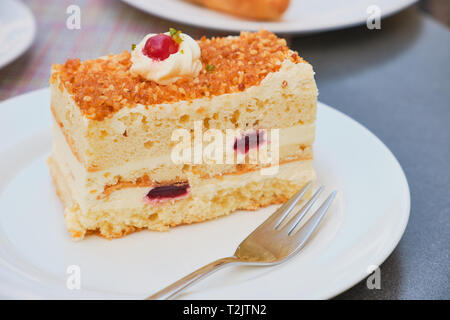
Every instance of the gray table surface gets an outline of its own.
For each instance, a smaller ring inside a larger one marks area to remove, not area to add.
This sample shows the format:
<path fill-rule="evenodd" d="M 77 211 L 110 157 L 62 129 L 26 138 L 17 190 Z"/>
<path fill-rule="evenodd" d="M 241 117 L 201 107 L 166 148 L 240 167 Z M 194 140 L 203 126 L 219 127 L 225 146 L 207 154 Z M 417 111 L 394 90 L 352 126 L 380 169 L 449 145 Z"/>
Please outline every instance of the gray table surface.
<path fill-rule="evenodd" d="M 381 30 L 372 31 L 363 27 L 292 39 L 291 46 L 298 50 L 303 57 L 313 64 L 320 93 L 319 99 L 351 116 L 372 131 L 389 147 L 404 169 L 411 191 L 411 215 L 406 231 L 398 246 L 381 267 L 381 290 L 368 289 L 365 280 L 336 298 L 341 299 L 450 299 L 450 76 L 450 31 L 430 18 L 420 13 L 413 7 L 401 13 L 382 21 Z"/>

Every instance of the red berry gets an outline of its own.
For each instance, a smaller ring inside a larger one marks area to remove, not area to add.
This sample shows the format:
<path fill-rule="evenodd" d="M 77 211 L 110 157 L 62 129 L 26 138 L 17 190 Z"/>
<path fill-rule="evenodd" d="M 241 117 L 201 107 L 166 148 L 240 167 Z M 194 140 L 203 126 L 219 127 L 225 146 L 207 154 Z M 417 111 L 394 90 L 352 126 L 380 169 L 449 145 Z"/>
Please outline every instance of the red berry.
<path fill-rule="evenodd" d="M 255 132 L 252 132 L 239 139 L 240 140 L 236 139 L 233 146 L 233 149 L 243 154 L 246 154 L 251 149 L 260 147 L 259 146 L 259 145 L 265 142 L 265 138 L 264 131 L 260 130 L 256 130 Z"/>
<path fill-rule="evenodd" d="M 159 34 L 152 37 L 147 40 L 143 49 L 142 50 L 143 54 L 154 60 L 162 61 L 168 58 L 172 54 L 178 52 L 179 46 L 170 36 L 163 34 Z"/>
<path fill-rule="evenodd" d="M 160 186 L 153 188 L 148 192 L 147 197 L 150 200 L 165 199 L 176 198 L 188 194 L 190 188 L 189 183 L 185 182 L 181 182 L 181 183 L 172 184 Z"/>

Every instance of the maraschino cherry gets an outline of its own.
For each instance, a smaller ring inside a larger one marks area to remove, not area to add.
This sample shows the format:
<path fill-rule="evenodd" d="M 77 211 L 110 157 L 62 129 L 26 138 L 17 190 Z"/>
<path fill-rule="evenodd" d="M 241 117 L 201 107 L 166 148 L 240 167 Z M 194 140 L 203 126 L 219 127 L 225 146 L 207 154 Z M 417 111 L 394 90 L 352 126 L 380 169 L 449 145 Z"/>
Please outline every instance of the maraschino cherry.
<path fill-rule="evenodd" d="M 175 42 L 173 38 L 168 35 L 164 34 L 157 34 L 147 40 L 143 49 L 142 48 L 142 53 L 148 57 L 154 60 L 161 61 L 166 59 L 172 54 L 177 52 L 179 48 L 179 44 Z"/>

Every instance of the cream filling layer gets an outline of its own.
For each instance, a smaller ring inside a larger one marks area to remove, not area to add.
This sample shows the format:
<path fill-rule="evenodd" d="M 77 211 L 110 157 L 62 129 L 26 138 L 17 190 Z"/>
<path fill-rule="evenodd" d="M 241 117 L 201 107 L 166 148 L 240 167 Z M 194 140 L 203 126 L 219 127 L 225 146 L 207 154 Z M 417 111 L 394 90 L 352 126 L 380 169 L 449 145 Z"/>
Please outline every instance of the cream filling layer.
<path fill-rule="evenodd" d="M 78 199 L 85 197 L 95 198 L 100 193 L 101 193 L 106 185 L 114 185 L 116 182 L 115 177 L 119 176 L 124 177 L 129 177 L 131 173 L 135 172 L 139 174 L 137 178 L 143 175 L 139 172 L 148 171 L 164 165 L 171 166 L 172 162 L 170 154 L 154 157 L 150 159 L 140 160 L 129 162 L 124 165 L 113 167 L 106 170 L 91 172 L 87 171 L 84 167 L 73 154 L 60 127 L 54 121 L 53 128 L 53 148 L 52 157 L 58 164 L 64 174 L 70 176 L 73 181 L 74 196 Z M 279 130 L 279 135 L 280 147 L 290 145 L 310 145 L 313 143 L 315 134 L 315 124 L 309 124 L 299 125 Z"/>
<path fill-rule="evenodd" d="M 94 172 L 89 172 L 89 176 L 94 180 L 101 181 L 105 174 L 113 176 L 119 175 L 120 176 L 125 176 L 134 171 L 139 171 L 142 169 L 146 169 L 150 170 L 165 164 L 172 163 L 171 154 L 166 154 L 155 157 L 129 162 L 127 164 L 109 168 L 106 170 L 102 170 Z M 310 145 L 314 142 L 315 136 L 315 123 L 305 124 L 282 129 L 279 130 L 279 143 L 280 147 L 290 145 Z M 109 183 L 106 180 L 105 185 Z M 206 142 L 203 147 L 207 146 Z M 270 132 L 269 134 L 269 140 L 270 138 Z"/>
<path fill-rule="evenodd" d="M 195 201 L 196 198 L 211 199 L 221 190 L 234 189 L 253 182 L 259 182 L 264 180 L 276 178 L 293 182 L 299 185 L 315 179 L 315 173 L 313 169 L 311 160 L 297 161 L 284 164 L 280 166 L 276 177 L 262 175 L 259 170 L 236 175 L 227 175 L 219 178 L 203 179 L 198 181 L 190 182 L 190 192 L 186 198 Z M 110 210 L 115 209 L 115 210 L 135 208 L 143 208 L 151 205 L 146 202 L 145 198 L 150 189 L 149 187 L 128 187 L 112 192 L 109 196 L 100 200 L 80 202 L 80 207 L 85 210 Z M 172 201 L 183 201 L 181 199 Z M 170 199 L 165 203 L 170 203 Z M 165 205 L 163 203 L 155 205 Z"/>

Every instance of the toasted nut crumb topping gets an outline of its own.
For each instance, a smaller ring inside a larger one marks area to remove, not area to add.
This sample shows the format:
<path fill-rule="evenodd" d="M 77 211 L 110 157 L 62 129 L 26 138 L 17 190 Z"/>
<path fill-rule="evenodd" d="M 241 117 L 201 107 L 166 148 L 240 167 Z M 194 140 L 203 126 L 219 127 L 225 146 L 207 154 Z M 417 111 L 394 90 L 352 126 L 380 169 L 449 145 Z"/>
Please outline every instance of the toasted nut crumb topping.
<path fill-rule="evenodd" d="M 241 91 L 252 86 L 259 85 L 268 73 L 279 71 L 283 60 L 288 59 L 295 63 L 305 62 L 296 52 L 292 52 L 287 46 L 285 40 L 277 37 L 271 32 L 262 30 L 256 33 L 242 32 L 239 37 L 228 37 L 207 39 L 203 37 L 198 43 L 202 52 L 202 63 L 204 67 L 196 79 L 183 78 L 170 85 L 164 86 L 130 74 L 129 69 L 131 65 L 130 58 L 130 53 L 126 51 L 120 54 L 110 55 L 106 57 L 82 62 L 78 59 L 69 59 L 63 65 L 53 65 L 54 73 L 49 81 L 53 82 L 60 78 L 60 88 L 65 87 L 79 106 L 83 114 L 88 118 L 96 120 L 101 120 L 124 107 L 132 107 L 137 104 L 150 105 L 165 103 L 171 103 L 181 100 L 189 101 L 195 99 L 214 96 Z M 207 65 L 214 66 L 214 73 L 206 70 Z"/>

